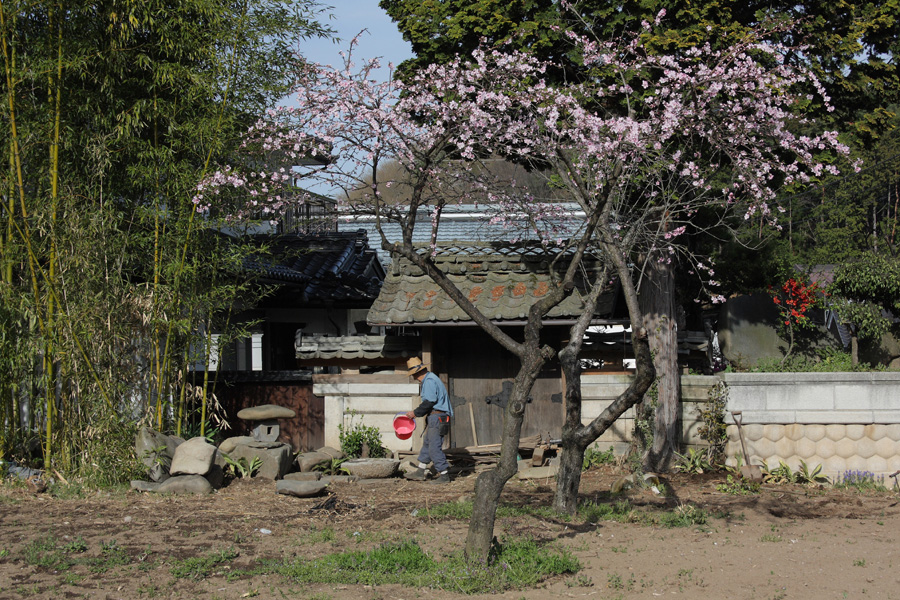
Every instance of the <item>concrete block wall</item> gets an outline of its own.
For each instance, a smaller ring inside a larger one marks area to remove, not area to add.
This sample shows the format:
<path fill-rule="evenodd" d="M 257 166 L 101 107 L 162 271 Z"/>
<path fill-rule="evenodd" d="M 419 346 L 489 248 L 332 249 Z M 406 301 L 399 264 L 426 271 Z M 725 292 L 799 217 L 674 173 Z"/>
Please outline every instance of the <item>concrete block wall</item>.
<path fill-rule="evenodd" d="M 900 469 L 900 372 L 873 372 L 869 373 L 778 373 L 722 374 L 729 391 L 728 411 L 741 410 L 747 452 L 752 463 L 776 466 L 781 460 L 796 470 L 802 460 L 811 468 L 822 464 L 822 472 L 834 480 L 841 478 L 847 470 L 869 471 L 876 475 L 887 475 Z M 734 424 L 728 426 L 729 443 L 726 449 L 729 464 L 736 464 L 736 458 L 741 452 L 737 428 Z M 732 423 L 730 411 L 725 421 Z"/>
<path fill-rule="evenodd" d="M 621 393 L 625 391 L 631 379 L 631 375 L 621 374 L 584 374 L 582 378 L 582 421 L 585 425 L 595 418 Z M 706 445 L 697 433 L 700 423 L 698 419 L 697 404 L 708 400 L 708 390 L 720 381 L 717 376 L 681 376 L 682 398 L 682 442 L 690 447 L 701 447 Z M 621 454 L 627 452 L 633 435 L 635 411 L 632 407 L 598 439 L 597 445 L 602 449 L 613 447 L 616 453 Z"/>
<path fill-rule="evenodd" d="M 393 427 L 393 419 L 397 413 L 405 413 L 418 405 L 419 386 L 417 382 L 409 383 L 406 376 L 395 382 L 366 382 L 365 375 L 353 377 L 359 382 L 346 381 L 342 382 L 314 382 L 313 393 L 318 396 L 324 396 L 324 417 L 325 445 L 340 449 L 339 429 L 337 425 L 342 424 L 346 428 L 358 423 L 379 428 L 383 443 L 390 451 L 411 451 L 419 438 L 417 430 L 408 440 L 400 440 L 395 434 Z"/>
<path fill-rule="evenodd" d="M 732 420 L 731 411 L 741 410 L 747 449 L 752 463 L 774 466 L 783 461 L 795 470 L 803 460 L 811 469 L 822 464 L 823 473 L 836 480 L 849 470 L 870 471 L 879 476 L 900 470 L 900 372 L 878 373 L 791 373 L 721 374 L 729 393 L 726 418 L 729 440 L 726 450 L 728 464 L 734 465 L 741 451 L 737 429 Z M 350 381 L 314 382 L 314 394 L 325 397 L 325 439 L 328 446 L 340 447 L 338 424 L 349 426 L 354 418 L 379 428 L 384 443 L 391 451 L 411 451 L 420 448 L 418 430 L 409 440 L 399 440 L 394 434 L 392 422 L 396 413 L 408 411 L 418 404 L 418 384 L 403 377 L 390 381 L 360 375 Z M 682 443 L 690 447 L 705 446 L 698 434 L 698 405 L 708 399 L 708 390 L 720 381 L 720 376 L 686 376 L 681 377 L 682 395 Z M 623 374 L 585 374 L 582 378 L 583 422 L 588 423 L 600 414 L 628 385 L 630 376 Z M 617 453 L 627 452 L 634 429 L 634 409 L 629 409 L 597 442 L 601 448 L 613 447 Z M 360 414 L 353 418 L 350 411 Z"/>

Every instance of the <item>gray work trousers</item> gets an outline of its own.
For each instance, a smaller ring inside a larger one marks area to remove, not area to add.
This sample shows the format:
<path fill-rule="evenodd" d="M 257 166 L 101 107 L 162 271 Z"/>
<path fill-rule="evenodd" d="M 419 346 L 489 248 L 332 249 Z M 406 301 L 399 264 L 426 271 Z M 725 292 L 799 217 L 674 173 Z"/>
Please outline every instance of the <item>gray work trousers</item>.
<path fill-rule="evenodd" d="M 448 470 L 449 464 L 442 448 L 443 442 L 443 438 L 439 432 L 440 425 L 439 420 L 439 415 L 431 413 L 426 418 L 426 428 L 424 436 L 423 443 L 418 459 L 420 463 L 427 464 L 433 461 L 435 470 L 440 473 Z"/>

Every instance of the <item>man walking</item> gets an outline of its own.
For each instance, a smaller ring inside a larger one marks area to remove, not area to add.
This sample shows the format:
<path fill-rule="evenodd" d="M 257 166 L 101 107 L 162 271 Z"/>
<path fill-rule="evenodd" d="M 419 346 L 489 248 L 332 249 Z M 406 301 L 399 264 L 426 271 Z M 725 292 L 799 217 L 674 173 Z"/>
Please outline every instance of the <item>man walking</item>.
<path fill-rule="evenodd" d="M 428 370 L 419 358 L 413 357 L 407 361 L 408 374 L 416 379 L 421 385 L 420 394 L 422 403 L 413 410 L 406 413 L 407 418 L 426 417 L 426 426 L 422 448 L 418 457 L 418 469 L 405 474 L 406 479 L 424 481 L 427 475 L 426 470 L 429 462 L 433 462 L 438 475 L 431 483 L 450 483 L 450 478 L 448 472 L 449 464 L 442 448 L 444 438 L 450 432 L 450 418 L 453 414 L 447 391 L 439 377 Z"/>

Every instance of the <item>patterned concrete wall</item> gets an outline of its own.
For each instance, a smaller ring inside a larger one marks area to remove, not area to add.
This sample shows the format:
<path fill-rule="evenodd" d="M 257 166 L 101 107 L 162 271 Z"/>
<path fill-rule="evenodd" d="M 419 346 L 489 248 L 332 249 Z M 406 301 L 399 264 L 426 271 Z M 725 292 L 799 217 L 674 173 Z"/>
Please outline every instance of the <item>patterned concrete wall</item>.
<path fill-rule="evenodd" d="M 752 463 L 774 466 L 781 460 L 796 470 L 802 460 L 811 468 L 821 464 L 826 475 L 836 479 L 848 470 L 866 470 L 878 474 L 890 474 L 900 469 L 900 372 L 881 373 L 723 374 L 722 378 L 728 387 L 728 463 L 734 465 L 741 450 L 738 435 L 729 411 L 741 410 L 747 449 Z M 339 446 L 337 424 L 350 425 L 350 411 L 358 411 L 365 423 L 378 427 L 387 446 L 392 450 L 410 451 L 419 439 L 418 434 L 405 441 L 394 436 L 392 421 L 396 413 L 409 411 L 417 403 L 418 383 L 368 382 L 362 374 L 357 382 L 315 383 L 313 393 L 325 397 L 325 445 Z M 629 385 L 629 375 L 585 374 L 582 379 L 583 423 L 591 422 Z M 700 447 L 705 443 L 698 437 L 697 405 L 708 400 L 708 390 L 721 379 L 715 376 L 682 376 L 682 443 Z M 619 453 L 627 452 L 634 428 L 634 412 L 632 408 L 597 441 L 602 448 L 612 447 Z"/>
<path fill-rule="evenodd" d="M 802 460 L 810 467 L 822 465 L 824 474 L 835 479 L 852 470 L 869 471 L 877 475 L 890 474 L 900 469 L 900 372 L 878 372 L 874 373 L 813 373 L 725 374 L 723 378 L 729 390 L 729 411 L 741 410 L 748 453 L 753 464 L 766 462 L 772 467 L 782 460 L 795 470 Z M 735 458 L 741 451 L 736 427 L 730 424 L 727 452 L 730 464 L 735 464 Z"/>
<path fill-rule="evenodd" d="M 741 411 L 747 451 L 753 464 L 776 466 L 782 460 L 796 471 L 802 459 L 811 469 L 822 464 L 824 474 L 834 479 L 851 470 L 869 471 L 877 475 L 890 474 L 900 469 L 900 372 L 877 373 L 792 373 L 722 374 L 729 396 L 726 419 L 729 441 L 726 450 L 728 464 L 735 466 L 742 447 L 730 411 Z M 682 376 L 682 443 L 691 446 L 703 446 L 698 434 L 697 406 L 708 399 L 708 390 L 719 381 L 719 377 Z M 586 424 L 598 415 L 628 385 L 629 375 L 585 375 L 583 379 L 583 419 Z M 634 414 L 631 410 L 598 440 L 601 447 L 614 447 L 620 454 L 628 449 L 634 427 Z"/>

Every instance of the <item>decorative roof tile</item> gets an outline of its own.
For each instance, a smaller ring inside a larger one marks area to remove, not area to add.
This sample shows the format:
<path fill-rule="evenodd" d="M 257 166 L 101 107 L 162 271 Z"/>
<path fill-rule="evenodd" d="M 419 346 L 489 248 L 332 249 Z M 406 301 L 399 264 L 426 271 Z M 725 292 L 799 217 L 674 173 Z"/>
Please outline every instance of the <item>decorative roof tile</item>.
<path fill-rule="evenodd" d="M 498 322 L 524 321 L 531 306 L 550 291 L 549 264 L 557 250 L 543 248 L 538 246 L 478 245 L 457 242 L 438 248 L 433 258 L 434 262 L 486 317 Z M 408 261 L 401 259 L 393 264 L 379 295 L 370 309 L 367 320 L 372 325 L 447 324 L 471 321 L 470 317 L 428 276 Z M 564 299 L 547 314 L 546 319 L 571 320 L 582 313 L 584 287 L 577 285 Z M 602 297 L 598 305 L 598 315 L 610 315 L 614 309 L 615 291 Z M 588 261 L 588 270 L 597 267 Z"/>
<path fill-rule="evenodd" d="M 379 336 L 367 335 L 345 336 L 305 335 L 298 335 L 295 341 L 296 358 L 301 360 L 324 359 L 361 359 L 404 358 L 417 355 L 421 351 L 420 338 L 411 336 Z"/>

